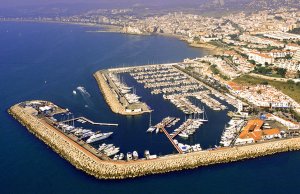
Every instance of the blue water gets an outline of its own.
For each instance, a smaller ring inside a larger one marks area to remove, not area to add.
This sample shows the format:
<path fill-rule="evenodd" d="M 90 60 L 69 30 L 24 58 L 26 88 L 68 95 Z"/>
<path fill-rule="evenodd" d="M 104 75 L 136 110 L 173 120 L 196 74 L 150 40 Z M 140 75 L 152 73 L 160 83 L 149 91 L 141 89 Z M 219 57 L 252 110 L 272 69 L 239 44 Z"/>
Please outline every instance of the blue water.
<path fill-rule="evenodd" d="M 160 175 L 149 176 L 130 180 L 114 181 L 97 180 L 76 169 L 49 148 L 8 115 L 6 111 L 11 105 L 25 100 L 42 99 L 51 101 L 63 107 L 68 107 L 74 114 L 87 117 L 97 122 L 108 122 L 119 123 L 120 127 L 100 127 L 104 131 L 113 131 L 114 135 L 106 141 L 111 142 L 121 147 L 122 152 L 137 150 L 141 153 L 146 149 L 155 154 L 167 154 L 175 152 L 163 134 L 153 135 L 145 134 L 149 120 L 148 115 L 133 117 L 124 117 L 112 113 L 104 101 L 92 76 L 96 70 L 125 65 L 136 65 L 152 63 L 176 62 L 188 58 L 206 55 L 206 51 L 189 47 L 184 43 L 173 38 L 154 36 L 135 36 L 112 33 L 87 33 L 91 28 L 72 25 L 24 23 L 0 23 L 0 128 L 1 132 L 0 141 L 0 177 L 1 193 L 140 193 L 254 193 L 297 193 L 297 185 L 300 174 L 300 153 L 296 152 L 280 154 L 268 157 L 227 164 L 218 165 Z M 224 112 L 218 112 L 211 111 L 206 107 L 210 122 L 198 130 L 196 135 L 185 143 L 201 143 L 202 147 L 209 148 L 218 142 L 223 127 L 228 118 Z M 137 86 L 137 93 L 155 110 L 152 116 L 154 124 L 167 115 L 180 117 L 184 120 L 184 115 L 171 104 L 165 101 L 158 95 L 152 95 L 141 86 Z M 85 97 L 81 95 L 72 96 L 72 91 L 79 85 L 84 86 L 92 97 Z M 128 84 L 135 84 L 134 80 L 127 76 L 123 77 Z"/>

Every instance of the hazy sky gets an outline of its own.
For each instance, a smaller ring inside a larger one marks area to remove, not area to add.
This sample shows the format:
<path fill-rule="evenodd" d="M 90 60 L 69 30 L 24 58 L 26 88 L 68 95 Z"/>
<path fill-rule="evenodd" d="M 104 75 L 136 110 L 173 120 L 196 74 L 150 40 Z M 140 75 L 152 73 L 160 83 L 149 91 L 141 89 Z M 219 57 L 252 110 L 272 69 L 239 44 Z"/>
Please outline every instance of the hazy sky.
<path fill-rule="evenodd" d="M 163 5 L 168 5 L 173 6 L 194 3 L 199 3 L 205 0 L 0 0 L 0 7 L 12 7 L 27 6 L 42 6 L 54 4 L 71 4 L 69 5 L 81 3 L 86 4 L 97 4 L 105 6 L 127 6 L 125 5 L 131 6 L 135 4 L 139 4 L 151 6 L 152 5 L 162 6 Z"/>

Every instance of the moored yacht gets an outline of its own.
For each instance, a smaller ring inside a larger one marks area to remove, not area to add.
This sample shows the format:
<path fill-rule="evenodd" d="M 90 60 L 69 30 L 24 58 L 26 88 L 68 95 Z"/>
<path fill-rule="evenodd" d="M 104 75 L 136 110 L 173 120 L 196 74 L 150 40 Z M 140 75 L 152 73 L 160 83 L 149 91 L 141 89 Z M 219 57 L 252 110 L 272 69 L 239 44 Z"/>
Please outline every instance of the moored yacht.
<path fill-rule="evenodd" d="M 113 132 L 110 132 L 106 133 L 97 133 L 91 136 L 86 142 L 87 143 L 91 143 L 102 140 L 107 138 L 113 134 Z"/>

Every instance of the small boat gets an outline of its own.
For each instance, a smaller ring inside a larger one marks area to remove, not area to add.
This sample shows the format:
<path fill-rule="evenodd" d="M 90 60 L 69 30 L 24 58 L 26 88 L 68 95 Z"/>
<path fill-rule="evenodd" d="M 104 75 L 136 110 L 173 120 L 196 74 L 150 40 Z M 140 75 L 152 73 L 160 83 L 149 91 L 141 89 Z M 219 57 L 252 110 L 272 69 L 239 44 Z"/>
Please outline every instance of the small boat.
<path fill-rule="evenodd" d="M 137 151 L 133 151 L 133 156 L 134 160 L 137 160 L 138 158 L 138 152 Z"/>
<path fill-rule="evenodd" d="M 74 89 L 73 91 L 73 95 L 76 95 L 77 93 Z"/>
<path fill-rule="evenodd" d="M 148 159 L 149 159 L 150 154 L 149 150 L 145 150 L 144 155 L 145 158 Z"/>
<path fill-rule="evenodd" d="M 120 155 L 115 155 L 113 158 L 113 160 L 118 160 L 119 156 Z"/>
<path fill-rule="evenodd" d="M 100 145 L 99 146 L 98 150 L 100 151 L 106 148 L 108 146 L 104 143 Z"/>
<path fill-rule="evenodd" d="M 156 130 L 156 135 L 158 133 L 160 129 L 157 127 Z"/>
<path fill-rule="evenodd" d="M 182 132 L 183 133 L 177 134 L 181 137 L 184 138 L 188 138 L 188 135 L 186 133 Z"/>
<path fill-rule="evenodd" d="M 154 127 L 149 127 L 147 131 L 145 131 L 151 133 L 155 130 L 157 129 Z"/>
<path fill-rule="evenodd" d="M 127 160 L 128 161 L 132 160 L 132 153 L 130 152 L 128 152 L 126 156 Z"/>
<path fill-rule="evenodd" d="M 120 153 L 118 160 L 123 160 L 124 158 L 124 154 L 122 153 Z"/>
<path fill-rule="evenodd" d="M 110 150 L 106 151 L 105 152 L 106 155 L 108 156 L 112 156 L 116 154 L 120 151 L 119 148 L 120 147 L 112 147 Z"/>
<path fill-rule="evenodd" d="M 113 144 L 109 144 L 102 150 L 104 151 L 108 150 L 114 147 Z"/>

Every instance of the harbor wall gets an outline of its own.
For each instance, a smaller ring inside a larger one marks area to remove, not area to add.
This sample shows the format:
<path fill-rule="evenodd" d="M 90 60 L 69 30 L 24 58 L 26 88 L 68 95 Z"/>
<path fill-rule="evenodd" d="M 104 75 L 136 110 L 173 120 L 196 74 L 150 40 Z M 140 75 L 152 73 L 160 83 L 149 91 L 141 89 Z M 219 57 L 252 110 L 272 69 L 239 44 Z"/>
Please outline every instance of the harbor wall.
<path fill-rule="evenodd" d="M 94 74 L 94 78 L 95 78 L 98 84 L 100 90 L 103 95 L 106 102 L 109 106 L 111 110 L 115 113 L 123 115 L 139 115 L 145 113 L 143 112 L 127 112 L 126 113 L 125 108 L 116 97 L 115 95 L 108 84 L 105 80 L 103 76 L 105 76 L 99 71 Z"/>
<path fill-rule="evenodd" d="M 27 112 L 21 107 L 16 105 L 11 107 L 8 112 L 38 138 L 44 142 L 60 155 L 71 163 L 75 167 L 99 179 L 121 179 L 137 177 L 146 175 L 155 174 L 194 168 L 204 166 L 221 163 L 226 163 L 269 155 L 277 153 L 298 150 L 300 149 L 300 138 L 286 139 L 282 140 L 244 146 L 231 148 L 225 148 L 217 150 L 196 152 L 185 154 L 170 155 L 151 160 L 140 160 L 127 162 L 123 161 L 105 161 L 100 159 L 63 134 L 63 133 L 46 123 L 44 119 L 38 118 Z"/>

